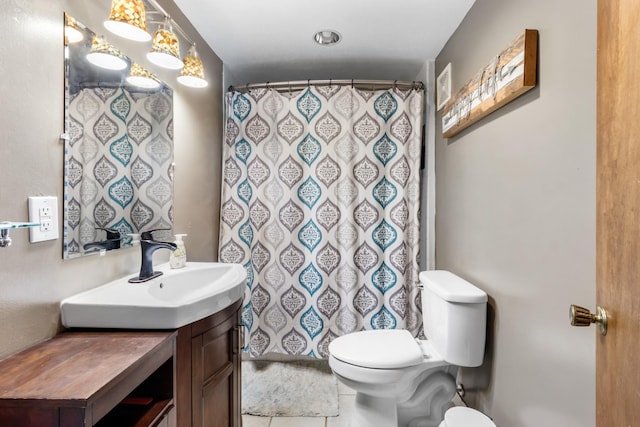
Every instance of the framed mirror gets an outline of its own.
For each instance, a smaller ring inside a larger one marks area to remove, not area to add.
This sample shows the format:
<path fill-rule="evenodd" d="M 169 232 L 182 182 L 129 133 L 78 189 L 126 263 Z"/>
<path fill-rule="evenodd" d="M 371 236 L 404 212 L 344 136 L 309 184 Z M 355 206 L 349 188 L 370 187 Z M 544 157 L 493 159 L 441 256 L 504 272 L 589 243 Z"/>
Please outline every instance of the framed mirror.
<path fill-rule="evenodd" d="M 65 108 L 64 229 L 63 257 L 67 259 L 87 254 L 130 247 L 140 232 L 152 229 L 172 229 L 173 218 L 173 90 L 143 69 L 103 38 L 75 20 L 72 16 L 65 14 Z M 126 64 L 122 70 L 107 69 L 88 60 L 88 55 L 96 52 L 113 56 Z M 167 231 L 164 237 L 156 233 L 155 238 L 169 238 L 171 231 Z M 154 88 L 142 86 L 153 86 L 153 80 L 159 84 Z"/>

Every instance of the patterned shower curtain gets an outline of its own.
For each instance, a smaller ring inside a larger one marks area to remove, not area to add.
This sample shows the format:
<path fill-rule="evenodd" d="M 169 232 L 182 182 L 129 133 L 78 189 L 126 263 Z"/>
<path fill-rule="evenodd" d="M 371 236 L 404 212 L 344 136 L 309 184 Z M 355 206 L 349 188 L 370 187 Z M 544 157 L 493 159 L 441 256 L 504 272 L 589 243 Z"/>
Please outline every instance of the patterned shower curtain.
<path fill-rule="evenodd" d="M 104 233 L 98 231 L 96 227 L 108 227 L 118 230 L 122 236 L 122 244 L 130 243 L 129 233 L 138 233 L 142 230 L 156 228 L 164 229 L 172 227 L 173 161 L 173 91 L 165 87 L 154 91 L 135 91 L 128 88 L 94 87 L 85 88 L 69 94 L 66 122 L 70 139 L 65 148 L 65 245 L 68 257 L 83 254 L 83 244 L 104 239 Z"/>
<path fill-rule="evenodd" d="M 367 91 L 345 86 L 311 86 L 291 97 L 270 89 L 254 89 L 247 93 L 227 92 L 219 259 L 223 262 L 242 263 L 249 272 L 242 317 L 247 330 L 245 348 L 254 357 L 268 352 L 326 357 L 328 344 L 337 336 L 365 329 L 402 328 L 417 333 L 421 326 L 419 295 L 416 287 L 418 272 L 421 133 L 423 117 L 423 92 L 415 89 L 404 92 L 399 90 Z"/>

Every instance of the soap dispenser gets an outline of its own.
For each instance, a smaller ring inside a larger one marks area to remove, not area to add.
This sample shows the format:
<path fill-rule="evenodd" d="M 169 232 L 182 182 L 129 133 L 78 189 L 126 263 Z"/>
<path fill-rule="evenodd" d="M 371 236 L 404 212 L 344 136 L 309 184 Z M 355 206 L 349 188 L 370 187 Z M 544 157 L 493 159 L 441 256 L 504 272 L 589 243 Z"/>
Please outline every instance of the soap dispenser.
<path fill-rule="evenodd" d="M 182 268 L 186 266 L 186 251 L 183 239 L 188 234 L 175 234 L 175 243 L 177 247 L 173 252 L 171 252 L 169 261 L 171 269 L 177 269 Z"/>

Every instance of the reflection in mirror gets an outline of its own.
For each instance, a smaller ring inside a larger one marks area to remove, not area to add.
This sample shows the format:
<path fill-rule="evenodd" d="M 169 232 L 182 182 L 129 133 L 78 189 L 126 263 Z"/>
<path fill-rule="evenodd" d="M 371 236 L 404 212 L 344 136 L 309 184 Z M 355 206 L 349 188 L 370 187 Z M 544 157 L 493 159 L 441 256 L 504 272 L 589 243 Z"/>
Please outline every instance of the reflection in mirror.
<path fill-rule="evenodd" d="M 86 59 L 97 35 L 66 14 L 65 23 L 79 31 L 83 38 L 68 36 L 72 33 L 65 30 L 65 136 L 64 199 L 64 258 L 71 258 L 85 254 L 128 247 L 137 242 L 135 235 L 150 229 L 172 229 L 173 211 L 173 91 L 162 82 L 154 88 L 149 87 L 156 78 L 111 46 L 107 50 L 116 52 L 128 63 L 124 70 L 110 70 L 94 65 Z M 136 78 L 127 80 L 132 68 L 136 77 L 143 76 L 142 85 L 138 86 L 128 83 L 142 80 Z M 172 232 L 168 231 L 161 237 L 159 232 L 153 237 L 167 240 Z"/>

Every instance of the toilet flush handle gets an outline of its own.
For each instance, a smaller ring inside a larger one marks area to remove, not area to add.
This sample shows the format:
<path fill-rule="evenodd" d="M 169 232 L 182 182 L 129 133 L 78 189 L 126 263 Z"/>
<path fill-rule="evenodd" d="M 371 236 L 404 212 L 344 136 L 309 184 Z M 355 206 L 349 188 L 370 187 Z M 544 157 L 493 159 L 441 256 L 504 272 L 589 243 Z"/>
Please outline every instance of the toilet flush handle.
<path fill-rule="evenodd" d="M 570 317 L 571 325 L 580 327 L 584 326 L 588 326 L 593 323 L 597 323 L 600 334 L 604 336 L 607 332 L 608 318 L 606 310 L 598 305 L 596 310 L 596 314 L 592 314 L 589 310 L 583 307 L 575 305 L 570 305 Z"/>

